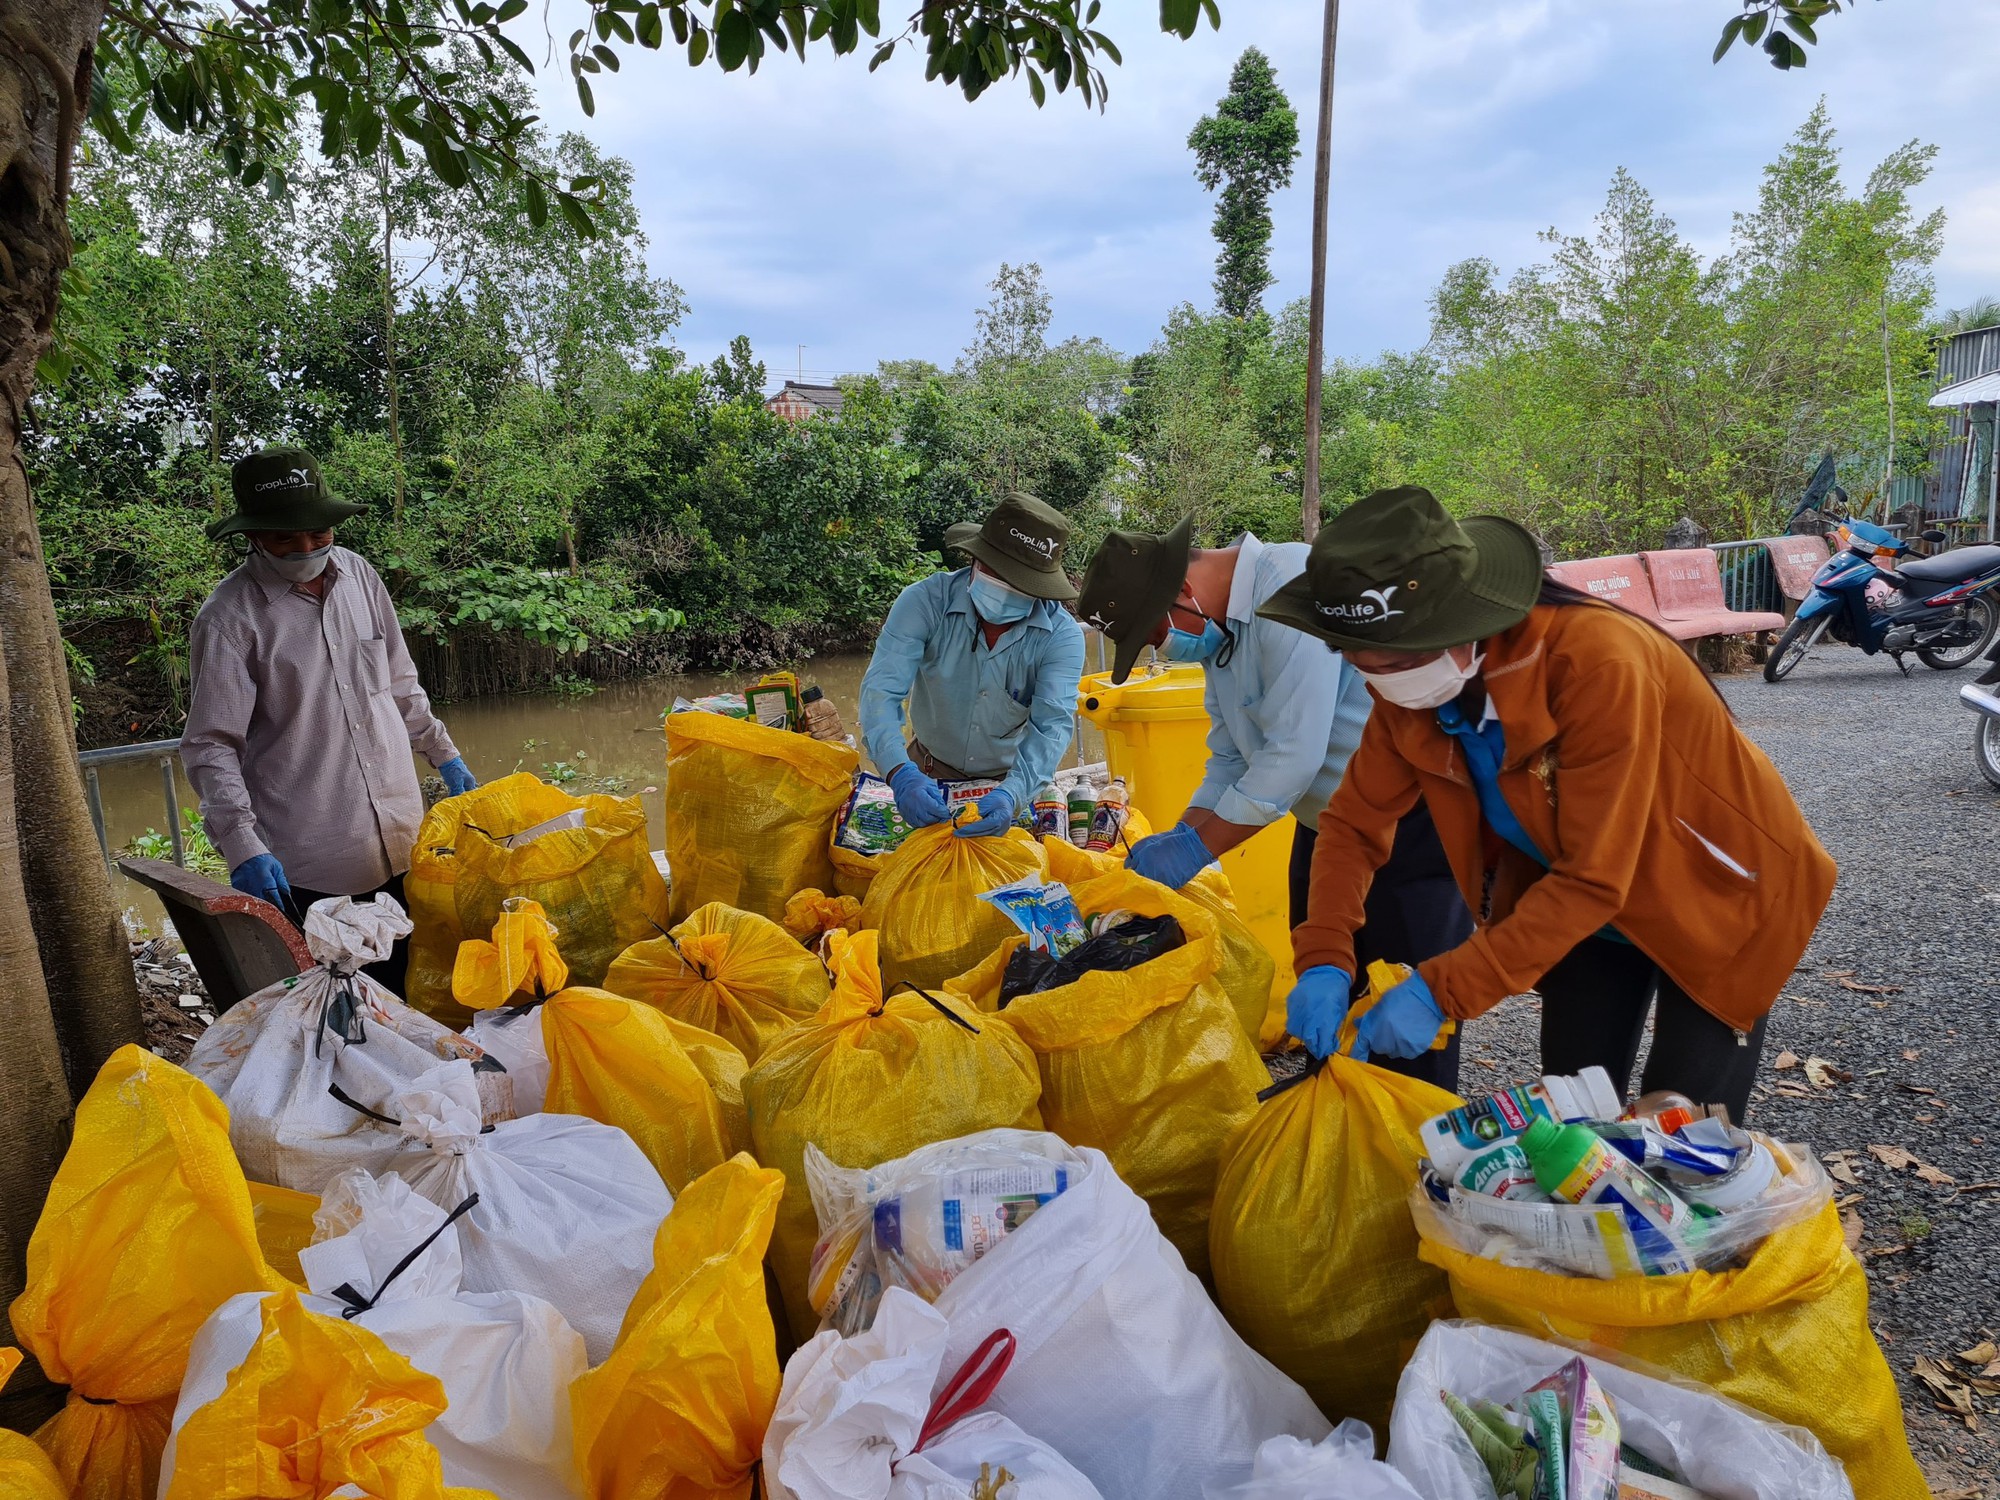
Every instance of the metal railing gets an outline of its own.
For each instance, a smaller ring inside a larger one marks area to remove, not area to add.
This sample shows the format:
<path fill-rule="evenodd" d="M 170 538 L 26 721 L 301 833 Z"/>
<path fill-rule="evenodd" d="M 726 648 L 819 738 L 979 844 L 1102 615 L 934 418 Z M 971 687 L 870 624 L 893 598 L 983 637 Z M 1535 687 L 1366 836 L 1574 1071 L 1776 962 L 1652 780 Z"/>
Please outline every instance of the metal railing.
<path fill-rule="evenodd" d="M 132 745 L 106 747 L 79 752 L 78 761 L 84 776 L 88 807 L 103 856 L 110 867 L 112 857 L 107 834 L 99 775 L 99 767 L 130 761 L 157 760 L 160 770 L 165 810 L 173 861 L 177 866 L 186 867 L 186 852 L 175 770 L 181 741 L 177 738 Z"/>
<path fill-rule="evenodd" d="M 1733 611 L 1784 613 L 1784 600 L 1769 551 L 1762 540 L 1710 544 L 1710 548 L 1717 556 L 1726 607 Z"/>

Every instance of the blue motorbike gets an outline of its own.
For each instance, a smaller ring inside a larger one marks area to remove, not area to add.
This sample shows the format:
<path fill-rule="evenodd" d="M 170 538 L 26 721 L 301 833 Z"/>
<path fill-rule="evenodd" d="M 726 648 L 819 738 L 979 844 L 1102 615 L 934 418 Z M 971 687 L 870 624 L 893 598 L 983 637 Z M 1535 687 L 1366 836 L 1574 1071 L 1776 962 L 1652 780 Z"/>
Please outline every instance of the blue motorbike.
<path fill-rule="evenodd" d="M 1912 651 L 1929 668 L 1952 671 L 1982 656 L 2000 634 L 2000 545 L 1970 545 L 1927 557 L 1916 556 L 1914 545 L 1869 522 L 1844 520 L 1834 532 L 1834 553 L 1814 576 L 1812 590 L 1778 640 L 1762 669 L 1766 682 L 1780 682 L 1825 638 L 1860 647 L 1866 654 L 1889 653 L 1907 675 L 1903 654 Z M 1942 543 L 1944 534 L 1934 531 L 1923 534 L 1926 542 Z"/>

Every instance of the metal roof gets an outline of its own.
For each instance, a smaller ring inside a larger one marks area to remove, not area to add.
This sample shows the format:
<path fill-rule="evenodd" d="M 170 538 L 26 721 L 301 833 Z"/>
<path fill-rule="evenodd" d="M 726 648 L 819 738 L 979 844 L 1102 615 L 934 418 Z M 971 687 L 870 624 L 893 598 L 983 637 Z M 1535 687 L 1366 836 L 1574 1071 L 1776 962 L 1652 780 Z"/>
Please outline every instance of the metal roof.
<path fill-rule="evenodd" d="M 1954 407 L 2000 400 L 2000 369 L 1954 383 L 1938 391 L 1927 403 L 1932 407 Z"/>

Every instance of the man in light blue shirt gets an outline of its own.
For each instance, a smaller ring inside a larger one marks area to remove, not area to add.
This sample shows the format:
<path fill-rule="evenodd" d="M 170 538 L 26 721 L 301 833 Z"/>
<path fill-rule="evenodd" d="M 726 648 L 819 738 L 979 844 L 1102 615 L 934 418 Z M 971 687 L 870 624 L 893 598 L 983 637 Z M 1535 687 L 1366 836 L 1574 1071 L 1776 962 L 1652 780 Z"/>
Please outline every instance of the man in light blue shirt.
<path fill-rule="evenodd" d="M 1077 595 L 1060 564 L 1070 528 L 1062 515 L 1029 495 L 1015 494 L 1002 501 L 982 523 L 961 523 L 946 530 L 944 544 L 974 558 L 969 568 L 935 574 L 904 589 L 890 610 L 861 685 L 860 716 L 862 743 L 895 794 L 898 810 L 913 827 L 945 821 L 950 812 L 938 782 L 993 779 L 1002 785 L 977 800 L 978 817 L 955 830 L 961 836 L 1002 835 L 1057 767 L 1073 739 L 1078 687 L 1083 665 L 1083 631 L 1063 604 Z"/>
<path fill-rule="evenodd" d="M 1178 889 L 1214 860 L 1288 814 L 1295 819 L 1290 870 L 1291 924 L 1303 921 L 1317 822 L 1359 742 L 1373 701 L 1358 672 L 1325 644 L 1257 614 L 1257 608 L 1303 572 L 1310 549 L 1303 543 L 1266 544 L 1247 532 L 1225 549 L 1193 549 L 1189 520 L 1162 536 L 1112 531 L 1092 558 L 1082 585 L 1078 613 L 1115 643 L 1112 681 L 1123 682 L 1148 644 L 1164 661 L 1202 664 L 1210 727 L 1204 775 L 1179 823 L 1134 845 L 1126 864 L 1142 875 Z M 1376 875 L 1355 949 L 1361 986 L 1371 958 L 1414 965 L 1469 938 L 1473 925 L 1422 800 L 1400 824 L 1391 859 Z M 1449 1048 L 1398 1068 L 1449 1088 L 1456 1084 L 1456 1037 Z"/>

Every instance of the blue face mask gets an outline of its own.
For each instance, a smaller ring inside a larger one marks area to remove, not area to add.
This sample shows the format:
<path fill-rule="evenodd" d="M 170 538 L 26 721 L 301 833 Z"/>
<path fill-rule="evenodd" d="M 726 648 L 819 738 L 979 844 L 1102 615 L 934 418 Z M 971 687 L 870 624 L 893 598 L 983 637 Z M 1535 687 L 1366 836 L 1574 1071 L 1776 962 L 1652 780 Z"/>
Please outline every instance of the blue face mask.
<path fill-rule="evenodd" d="M 1228 642 L 1228 635 L 1213 620 L 1205 620 L 1202 633 L 1195 634 L 1170 626 L 1167 638 L 1158 651 L 1161 658 L 1172 663 L 1197 663 L 1206 661 L 1215 656 Z"/>
<path fill-rule="evenodd" d="M 1009 625 L 1023 621 L 1031 614 L 1037 602 L 1035 598 L 1011 587 L 995 577 L 975 571 L 969 585 L 971 600 L 980 618 L 987 623 L 995 625 Z"/>

